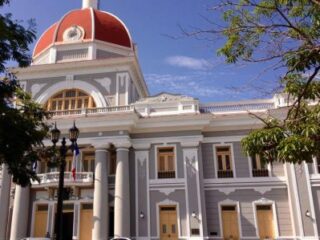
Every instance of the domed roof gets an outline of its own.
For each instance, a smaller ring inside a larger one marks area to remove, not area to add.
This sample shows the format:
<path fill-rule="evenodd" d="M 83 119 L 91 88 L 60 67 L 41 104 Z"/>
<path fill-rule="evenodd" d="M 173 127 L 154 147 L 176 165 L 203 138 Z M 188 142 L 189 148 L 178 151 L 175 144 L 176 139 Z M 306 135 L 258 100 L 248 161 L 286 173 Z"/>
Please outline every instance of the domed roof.
<path fill-rule="evenodd" d="M 55 44 L 66 44 L 76 42 L 87 42 L 96 40 L 118 45 L 122 47 L 132 48 L 133 46 L 130 34 L 123 22 L 118 18 L 110 13 L 91 8 L 87 8 L 83 9 L 75 10 L 69 12 L 56 23 L 49 27 L 42 35 L 38 41 L 34 49 L 33 56 L 34 57 L 38 55 L 51 46 Z"/>

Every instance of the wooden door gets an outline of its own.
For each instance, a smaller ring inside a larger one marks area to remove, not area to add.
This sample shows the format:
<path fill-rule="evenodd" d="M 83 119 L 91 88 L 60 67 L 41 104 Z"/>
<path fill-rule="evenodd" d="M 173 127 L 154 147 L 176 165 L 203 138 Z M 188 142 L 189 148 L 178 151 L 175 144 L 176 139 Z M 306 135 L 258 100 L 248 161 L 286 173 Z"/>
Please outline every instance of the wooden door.
<path fill-rule="evenodd" d="M 160 239 L 163 240 L 177 240 L 178 238 L 178 231 L 177 216 L 176 207 L 174 206 L 164 206 L 160 207 Z"/>
<path fill-rule="evenodd" d="M 45 237 L 47 232 L 47 225 L 48 209 L 48 205 L 38 205 L 35 213 L 34 228 L 34 237 Z"/>
<path fill-rule="evenodd" d="M 259 235 L 260 239 L 274 239 L 275 236 L 274 231 L 274 222 L 273 217 L 272 206 L 270 205 L 263 205 L 261 206 L 257 206 L 257 218 Z"/>
<path fill-rule="evenodd" d="M 93 209 L 92 204 L 82 204 L 82 206 L 80 216 L 80 240 L 91 240 L 92 236 L 93 222 Z"/>
<path fill-rule="evenodd" d="M 238 240 L 239 238 L 239 230 L 238 215 L 236 210 L 236 206 L 222 206 L 222 214 L 223 234 L 223 239 L 226 240 Z"/>

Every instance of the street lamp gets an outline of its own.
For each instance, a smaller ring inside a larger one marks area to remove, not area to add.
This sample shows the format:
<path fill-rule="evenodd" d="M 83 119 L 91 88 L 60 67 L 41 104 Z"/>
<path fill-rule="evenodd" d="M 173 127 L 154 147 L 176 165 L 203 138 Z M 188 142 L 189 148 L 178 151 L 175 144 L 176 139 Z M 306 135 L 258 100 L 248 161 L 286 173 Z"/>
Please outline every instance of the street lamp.
<path fill-rule="evenodd" d="M 60 166 L 59 178 L 58 197 L 57 207 L 56 224 L 56 240 L 62 240 L 63 232 L 63 207 L 64 185 L 64 177 L 66 162 L 66 156 L 68 149 L 71 149 L 73 153 L 79 134 L 79 130 L 76 126 L 74 120 L 73 127 L 69 129 L 69 139 L 71 142 L 71 144 L 68 148 L 66 145 L 66 141 L 65 137 L 62 138 L 61 145 L 59 150 L 60 154 L 59 162 Z M 56 127 L 56 122 L 54 127 L 51 131 L 51 140 L 54 146 L 55 147 L 57 146 L 56 145 L 59 140 L 60 134 L 60 130 Z"/>

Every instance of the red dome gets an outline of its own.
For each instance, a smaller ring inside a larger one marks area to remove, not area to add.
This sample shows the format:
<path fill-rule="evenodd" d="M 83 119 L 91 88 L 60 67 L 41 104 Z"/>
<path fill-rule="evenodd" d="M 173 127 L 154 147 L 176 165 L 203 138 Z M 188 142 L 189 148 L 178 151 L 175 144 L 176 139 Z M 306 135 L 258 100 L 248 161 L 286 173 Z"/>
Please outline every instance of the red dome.
<path fill-rule="evenodd" d="M 60 43 L 64 42 L 64 35 L 66 30 L 75 26 L 80 27 L 83 31 L 82 41 L 89 41 L 98 40 L 122 46 L 123 47 L 132 48 L 132 44 L 130 34 L 126 27 L 122 22 L 122 21 L 115 16 L 109 13 L 94 9 L 90 8 L 85 8 L 87 9 L 75 10 L 68 13 L 58 22 L 54 24 L 45 31 L 40 38 L 37 43 L 34 49 L 33 56 L 36 56 L 48 48 L 56 43 Z"/>

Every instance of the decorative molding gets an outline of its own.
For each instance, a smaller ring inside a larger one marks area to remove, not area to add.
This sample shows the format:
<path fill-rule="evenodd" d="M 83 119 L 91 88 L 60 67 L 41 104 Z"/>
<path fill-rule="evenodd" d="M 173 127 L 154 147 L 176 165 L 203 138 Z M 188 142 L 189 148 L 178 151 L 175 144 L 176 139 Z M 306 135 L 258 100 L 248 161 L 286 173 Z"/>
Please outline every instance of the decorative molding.
<path fill-rule="evenodd" d="M 236 191 L 236 188 L 225 187 L 223 188 L 219 188 L 218 191 L 223 193 L 227 195 L 229 195 L 231 193 Z"/>
<path fill-rule="evenodd" d="M 267 192 L 272 191 L 273 188 L 271 187 L 255 187 L 254 190 L 262 194 L 265 194 Z"/>
<path fill-rule="evenodd" d="M 144 98 L 140 100 L 139 99 L 136 103 L 140 104 L 145 103 L 160 103 L 171 102 L 190 101 L 195 101 L 196 99 L 192 97 L 182 95 L 178 94 L 175 94 L 167 93 L 164 92 L 157 95 L 150 97 Z"/>
<path fill-rule="evenodd" d="M 197 156 L 197 149 L 183 149 L 183 155 L 185 159 L 185 163 L 187 167 L 190 166 L 192 171 L 189 172 L 189 177 L 194 177 L 192 176 L 196 174 Z"/>
<path fill-rule="evenodd" d="M 166 195 L 167 196 L 168 196 L 172 193 L 176 191 L 176 189 L 170 188 L 163 188 L 165 189 L 161 189 L 158 191 Z"/>
<path fill-rule="evenodd" d="M 204 137 L 203 139 L 203 143 L 217 143 L 234 142 L 239 142 L 245 137 L 246 137 L 245 135 L 239 136 L 239 135 L 237 136 L 229 136 L 213 137 Z"/>
<path fill-rule="evenodd" d="M 32 96 L 34 96 L 47 84 L 43 83 L 45 84 L 34 84 L 31 86 L 31 90 Z"/>
<path fill-rule="evenodd" d="M 198 143 L 202 141 L 203 137 L 202 135 L 195 135 L 193 136 L 189 136 L 169 137 L 165 137 L 151 138 L 135 139 L 131 140 L 133 141 L 133 146 L 137 146 L 145 144 L 149 145 L 152 144 L 157 144 L 161 143 L 162 144 L 167 145 L 167 143 L 180 143 L 182 147 L 197 147 L 192 144 L 194 143 Z"/>
<path fill-rule="evenodd" d="M 106 89 L 108 93 L 110 93 L 111 81 L 111 79 L 107 77 L 99 79 L 96 79 L 94 80 L 100 84 L 100 85 Z"/>
<path fill-rule="evenodd" d="M 27 81 L 21 81 L 19 80 L 18 82 L 21 88 L 25 91 L 26 91 L 27 83 Z"/>
<path fill-rule="evenodd" d="M 148 151 L 136 151 L 135 153 L 135 157 L 139 162 L 140 166 L 142 167 L 145 162 L 147 161 L 148 155 Z"/>
<path fill-rule="evenodd" d="M 69 89 L 76 88 L 74 82 L 74 75 L 66 75 L 66 89 Z"/>
<path fill-rule="evenodd" d="M 63 41 L 71 42 L 72 41 L 78 41 L 83 39 L 85 33 L 84 29 L 80 26 L 76 25 L 73 25 L 65 30 L 63 34 Z"/>
<path fill-rule="evenodd" d="M 123 87 L 127 80 L 128 78 L 129 80 L 129 73 L 127 72 L 123 73 L 117 73 L 117 78 L 119 82 L 121 87 Z"/>
<path fill-rule="evenodd" d="M 234 187 L 241 187 L 243 186 L 252 188 L 253 187 L 273 187 L 271 188 L 280 187 L 285 187 L 287 186 L 285 177 L 263 177 L 255 178 L 253 182 L 253 179 L 249 177 L 247 178 L 218 178 L 204 179 L 203 182 L 205 187 L 222 187 L 226 185 Z"/>
<path fill-rule="evenodd" d="M 73 81 L 74 79 L 74 75 L 70 74 L 68 75 L 66 75 L 66 81 Z"/>
<path fill-rule="evenodd" d="M 90 94 L 93 98 L 98 108 L 108 107 L 105 99 L 101 93 L 100 93 L 96 87 L 91 84 L 84 81 L 76 80 L 67 80 L 65 81 L 56 83 L 47 89 L 43 92 L 41 94 L 35 101 L 41 104 L 44 104 L 53 94 L 66 89 L 75 88 L 82 90 Z"/>

